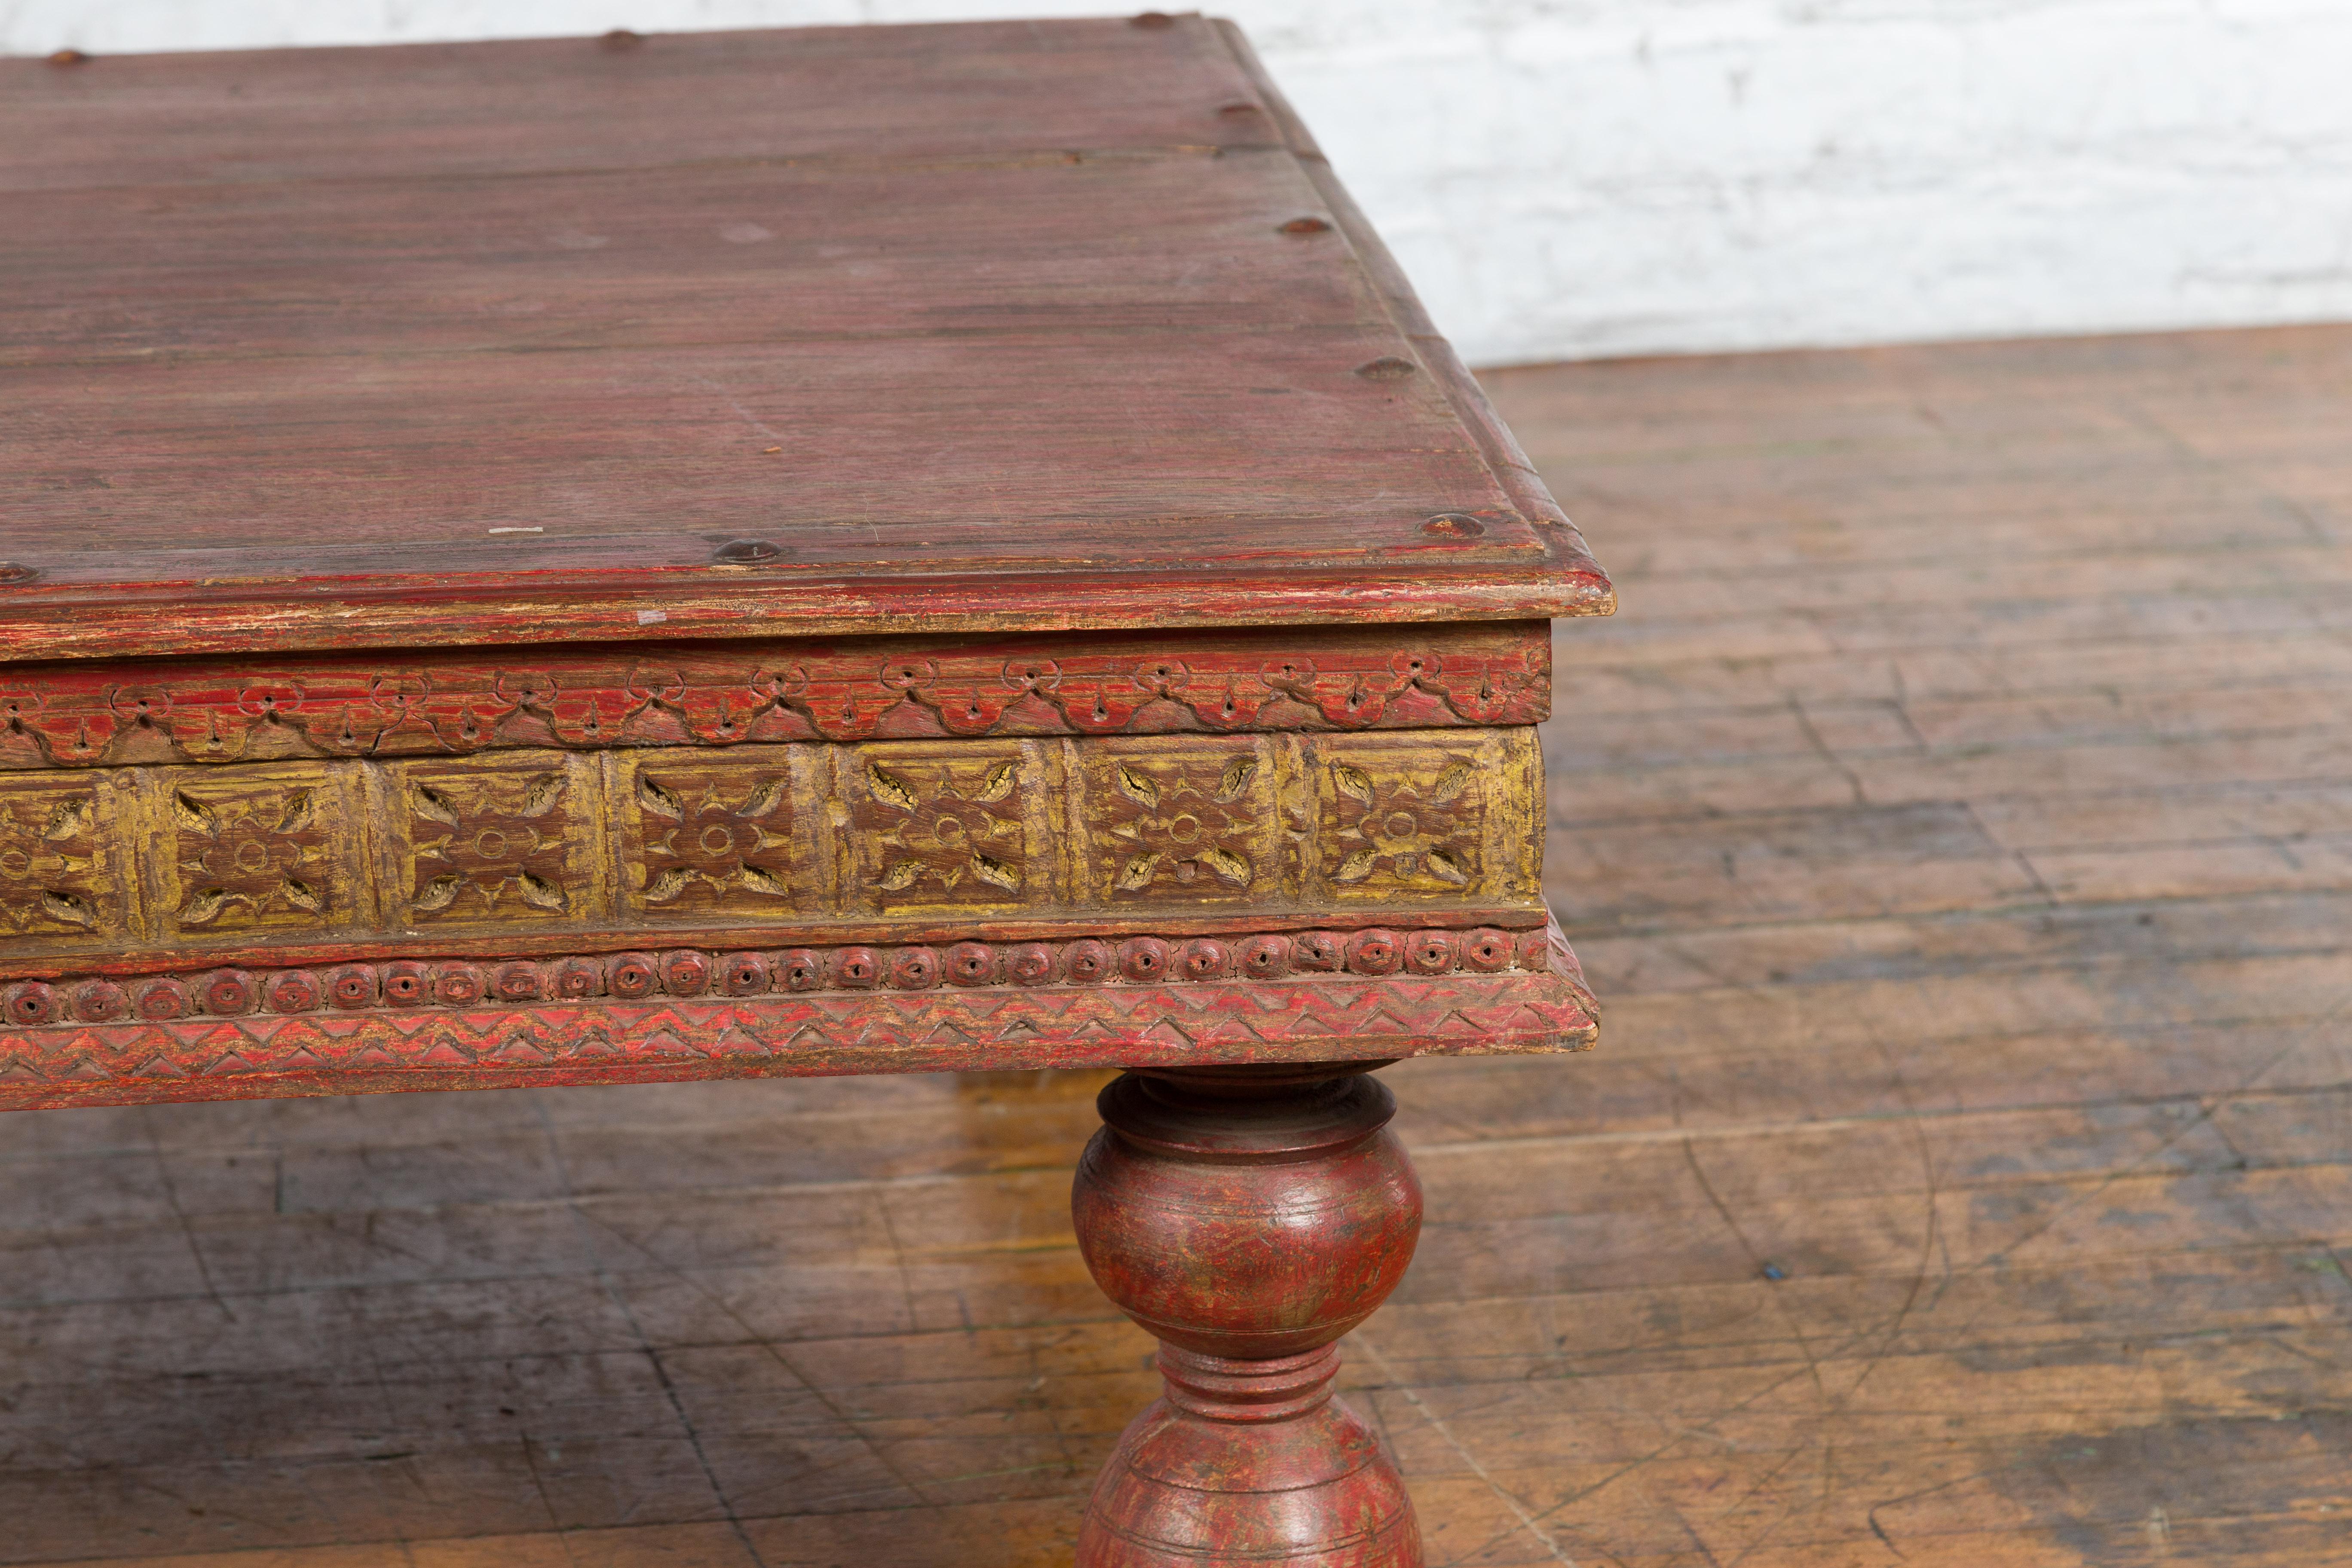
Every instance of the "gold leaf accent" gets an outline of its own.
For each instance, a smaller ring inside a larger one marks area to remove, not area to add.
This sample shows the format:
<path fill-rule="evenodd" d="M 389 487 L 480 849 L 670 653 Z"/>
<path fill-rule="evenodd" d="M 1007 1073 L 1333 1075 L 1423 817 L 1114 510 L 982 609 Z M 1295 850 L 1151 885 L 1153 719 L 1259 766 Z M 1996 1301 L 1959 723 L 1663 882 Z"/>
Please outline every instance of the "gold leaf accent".
<path fill-rule="evenodd" d="M 1016 768 L 1013 761 L 1008 759 L 1000 762 L 985 775 L 971 798 L 976 803 L 988 804 L 1002 800 L 1011 794 L 1016 778 Z"/>
<path fill-rule="evenodd" d="M 900 861 L 887 868 L 877 885 L 884 889 L 894 891 L 902 890 L 915 883 L 922 874 L 923 868 L 919 861 L 909 859 Z"/>
<path fill-rule="evenodd" d="M 905 811 L 914 811 L 919 804 L 916 792 L 904 781 L 878 764 L 869 763 L 868 769 L 870 784 L 874 794 L 885 803 Z"/>
<path fill-rule="evenodd" d="M 790 889 L 783 879 L 762 868 L 745 863 L 740 869 L 740 880 L 747 889 L 755 894 L 780 899 L 790 898 Z"/>
<path fill-rule="evenodd" d="M 275 831 L 282 834 L 304 830 L 311 826 L 315 816 L 315 792 L 307 788 L 295 789 L 285 798 Z"/>
<path fill-rule="evenodd" d="M 41 895 L 42 908 L 51 920 L 88 928 L 94 924 L 93 916 L 82 900 L 73 894 L 46 889 Z"/>
<path fill-rule="evenodd" d="M 1218 785 L 1217 799 L 1221 802 L 1231 801 L 1241 795 L 1249 785 L 1258 770 L 1258 763 L 1252 756 L 1243 755 L 1234 758 L 1224 768 Z"/>
<path fill-rule="evenodd" d="M 459 816 L 448 800 L 425 785 L 419 784 L 412 785 L 412 806 L 416 815 L 454 828 L 461 825 Z"/>
<path fill-rule="evenodd" d="M 563 894 L 559 887 L 525 868 L 518 873 L 519 889 L 525 901 L 541 910 L 558 910 L 564 909 L 566 901 Z"/>
<path fill-rule="evenodd" d="M 212 921 L 228 901 L 230 895 L 223 889 L 202 889 L 193 896 L 180 912 L 180 921 L 185 924 L 202 924 Z"/>
<path fill-rule="evenodd" d="M 431 880 L 419 889 L 412 900 L 413 906 L 420 910 L 436 911 L 447 908 L 456 899 L 462 884 L 457 874 L 446 874 Z"/>
<path fill-rule="evenodd" d="M 1160 852 L 1149 852 L 1137 855 L 1129 860 L 1117 879 L 1117 887 L 1123 890 L 1137 890 L 1148 885 L 1158 863 L 1162 857 Z"/>
<path fill-rule="evenodd" d="M 281 884 L 281 892 L 289 903 L 308 912 L 315 914 L 320 912 L 322 901 L 318 892 L 308 884 L 297 879 L 288 878 Z"/>
<path fill-rule="evenodd" d="M 1359 881 L 1370 874 L 1379 858 L 1377 850 L 1367 848 L 1359 850 L 1346 858 L 1333 874 L 1334 880 L 1344 882 Z"/>
<path fill-rule="evenodd" d="M 519 815 L 527 818 L 543 816 L 556 805 L 563 791 L 565 781 L 562 773 L 551 772 L 536 777 L 529 786 Z"/>
<path fill-rule="evenodd" d="M 647 809 L 673 818 L 682 818 L 685 808 L 680 797 L 653 779 L 650 775 L 641 772 L 636 776 L 636 789 L 640 803 Z"/>
<path fill-rule="evenodd" d="M 87 799 L 78 797 L 58 802 L 41 835 L 45 841 L 55 841 L 77 837 L 87 831 L 89 803 Z"/>
<path fill-rule="evenodd" d="M 1253 870 L 1249 863 L 1241 857 L 1221 847 L 1212 846 L 1203 850 L 1197 858 L 1221 879 L 1240 887 L 1246 887 L 1252 879 Z"/>
<path fill-rule="evenodd" d="M 786 789 L 786 781 L 781 777 L 774 777 L 762 782 L 754 788 L 737 815 L 748 817 L 755 817 L 767 815 L 776 809 Z"/>
<path fill-rule="evenodd" d="M 1148 776 L 1137 771 L 1122 762 L 1115 762 L 1113 769 L 1115 779 L 1121 790 L 1148 809 L 1156 809 L 1160 799 L 1157 784 Z"/>
<path fill-rule="evenodd" d="M 691 872 L 675 867 L 663 871 L 647 888 L 646 897 L 649 902 L 667 902 L 681 894 L 695 879 Z"/>
<path fill-rule="evenodd" d="M 1469 879 L 1466 869 L 1454 853 L 1443 847 L 1433 847 L 1426 852 L 1425 858 L 1430 874 L 1454 886 L 1465 885 Z"/>
<path fill-rule="evenodd" d="M 173 813 L 182 828 L 186 831 L 211 834 L 215 831 L 216 821 L 213 809 L 183 792 L 175 792 L 173 797 Z"/>
<path fill-rule="evenodd" d="M 983 854 L 975 854 L 971 860 L 971 867 L 974 874 L 981 879 L 1006 890 L 1017 890 L 1020 884 L 1020 875 L 1017 869 L 1003 862 Z"/>
<path fill-rule="evenodd" d="M 1331 766 L 1335 783 L 1342 792 L 1368 804 L 1373 800 L 1374 787 L 1370 776 L 1359 769 L 1344 763 L 1334 763 Z"/>
<path fill-rule="evenodd" d="M 1436 804 L 1449 802 L 1462 794 L 1475 779 L 1475 769 L 1468 762 L 1456 759 L 1442 773 L 1433 787 L 1432 797 Z"/>

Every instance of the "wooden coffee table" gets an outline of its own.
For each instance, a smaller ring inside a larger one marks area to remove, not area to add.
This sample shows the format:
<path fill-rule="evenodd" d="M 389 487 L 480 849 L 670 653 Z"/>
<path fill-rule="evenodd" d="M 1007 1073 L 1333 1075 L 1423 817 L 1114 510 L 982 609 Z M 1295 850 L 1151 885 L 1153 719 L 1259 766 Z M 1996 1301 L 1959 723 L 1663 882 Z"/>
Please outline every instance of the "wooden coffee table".
<path fill-rule="evenodd" d="M 12 1107 L 777 1075 L 1118 1065 L 1074 1194 L 1079 1244 L 1110 1299 L 1160 1339 L 1169 1394 L 1131 1426 L 1089 1504 L 1079 1556 L 1087 1564 L 1420 1562 L 1405 1492 L 1367 1426 L 1330 1394 L 1338 1339 L 1379 1304 L 1411 1258 L 1421 1199 L 1371 1068 L 1411 1054 L 1573 1050 L 1593 1042 L 1593 1005 L 1540 900 L 1543 780 L 1533 727 L 1551 707 L 1548 617 L 1606 613 L 1612 589 L 1234 29 L 1195 16 L 0 63 L 0 169 L 13 219 L 0 243 L 0 1106 Z"/>

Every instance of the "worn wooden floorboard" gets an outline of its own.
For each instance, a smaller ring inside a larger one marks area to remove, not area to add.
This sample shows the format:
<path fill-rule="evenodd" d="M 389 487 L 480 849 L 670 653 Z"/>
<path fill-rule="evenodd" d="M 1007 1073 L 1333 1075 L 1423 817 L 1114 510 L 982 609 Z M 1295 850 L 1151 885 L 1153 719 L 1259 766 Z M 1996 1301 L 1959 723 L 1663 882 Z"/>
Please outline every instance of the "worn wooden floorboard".
<path fill-rule="evenodd" d="M 1601 1051 L 1580 1058 L 1418 1061 L 1391 1071 L 1431 1202 L 1416 1270 L 1350 1344 L 1347 1384 L 1401 1455 L 1435 1564 L 1788 1568 L 2332 1563 L 2352 1551 L 2352 329 L 2303 330 L 1569 366 L 1496 374 L 1490 389 L 1619 576 L 1622 615 L 1562 628 L 1552 764 L 1551 896 L 1610 1007 Z M 1071 1247 L 1065 1195 L 1099 1076 L 965 1076 L 66 1111 L 7 1118 L 0 1162 L 0 1561 L 264 1568 L 992 1567 L 1066 1560 L 1081 1493 L 1123 1421 L 1153 1392 L 1145 1337 L 1110 1315 Z"/>

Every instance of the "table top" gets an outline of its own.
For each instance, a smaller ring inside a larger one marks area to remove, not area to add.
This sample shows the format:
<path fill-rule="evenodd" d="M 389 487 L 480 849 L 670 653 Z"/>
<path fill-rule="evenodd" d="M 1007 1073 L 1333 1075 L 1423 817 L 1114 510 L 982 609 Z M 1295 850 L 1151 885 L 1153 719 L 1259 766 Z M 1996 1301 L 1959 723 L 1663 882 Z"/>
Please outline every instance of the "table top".
<path fill-rule="evenodd" d="M 0 659 L 619 638 L 1500 618 L 1606 612 L 1610 586 L 1234 31 L 1197 17 L 818 30 L 0 62 L 0 180 L 12 213 L 0 247 Z"/>

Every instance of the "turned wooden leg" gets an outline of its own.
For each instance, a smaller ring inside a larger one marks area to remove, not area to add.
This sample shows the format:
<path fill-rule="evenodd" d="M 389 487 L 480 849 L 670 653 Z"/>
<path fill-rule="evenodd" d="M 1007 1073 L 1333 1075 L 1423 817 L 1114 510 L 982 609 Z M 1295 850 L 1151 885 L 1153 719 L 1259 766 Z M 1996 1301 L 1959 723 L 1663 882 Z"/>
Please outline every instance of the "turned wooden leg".
<path fill-rule="evenodd" d="M 1130 1072 L 1106 1088 L 1097 1102 L 1106 1125 L 1087 1146 L 1072 1196 L 1079 1246 L 1095 1278 L 1113 1301 L 1159 1339 L 1166 1394 L 1129 1426 L 1090 1497 L 1076 1551 L 1079 1568 L 1213 1568 L 1278 1563 L 1331 1568 L 1420 1568 L 1420 1537 L 1401 1478 L 1369 1426 L 1331 1392 L 1339 1339 L 1380 1305 L 1409 1266 L 1423 1214 L 1420 1187 L 1402 1145 L 1387 1129 L 1395 1100 L 1362 1063 Z"/>

